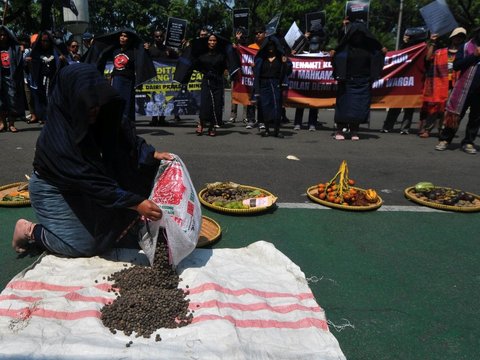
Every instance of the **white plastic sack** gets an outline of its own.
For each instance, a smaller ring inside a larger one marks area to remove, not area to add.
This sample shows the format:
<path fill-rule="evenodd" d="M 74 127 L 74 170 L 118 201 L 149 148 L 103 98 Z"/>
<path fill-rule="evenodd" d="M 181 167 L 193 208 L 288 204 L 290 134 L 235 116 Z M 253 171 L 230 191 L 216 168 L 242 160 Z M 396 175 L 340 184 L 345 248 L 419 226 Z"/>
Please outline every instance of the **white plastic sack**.
<path fill-rule="evenodd" d="M 173 153 L 174 161 L 162 161 L 156 175 L 153 188 L 149 198 L 159 206 L 163 213 L 162 219 L 158 221 L 146 221 L 140 232 L 141 239 L 139 243 L 152 265 L 159 232 L 164 231 L 168 246 L 170 263 L 175 266 L 183 259 L 194 250 L 197 244 L 201 228 L 202 221 L 201 206 L 187 168 L 181 159 Z"/>
<path fill-rule="evenodd" d="M 110 285 L 105 279 L 110 273 L 123 269 L 125 260 L 147 263 L 146 257 L 134 250 L 111 251 L 110 260 L 98 257 L 69 259 L 51 255 L 40 258 L 32 268 L 16 276 L 0 294 L 0 359 L 125 359 L 164 359 L 253 360 L 258 359 L 341 360 L 345 359 L 336 339 L 329 331 L 324 311 L 317 303 L 300 268 L 269 243 L 261 241 L 240 249 L 197 249 L 177 267 L 182 280 L 180 287 L 189 291 L 190 309 L 194 311 L 192 324 L 178 329 L 159 329 L 148 339 L 133 336 L 127 337 L 121 331 L 113 335 L 100 321 L 100 309 L 115 296 L 109 289 Z M 159 342 L 154 341 L 157 333 L 163 339 Z M 125 347 L 131 339 L 133 345 Z"/>

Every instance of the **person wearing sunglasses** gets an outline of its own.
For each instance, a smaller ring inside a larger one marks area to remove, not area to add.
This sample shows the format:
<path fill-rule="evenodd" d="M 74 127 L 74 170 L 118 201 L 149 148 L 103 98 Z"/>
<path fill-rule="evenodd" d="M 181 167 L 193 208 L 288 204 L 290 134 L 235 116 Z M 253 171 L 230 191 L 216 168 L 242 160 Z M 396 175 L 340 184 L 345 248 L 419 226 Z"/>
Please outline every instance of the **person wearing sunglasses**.
<path fill-rule="evenodd" d="M 81 56 L 79 52 L 79 44 L 76 40 L 72 39 L 67 42 L 68 55 L 68 59 L 69 63 L 74 62 L 79 62 L 81 58 Z"/>

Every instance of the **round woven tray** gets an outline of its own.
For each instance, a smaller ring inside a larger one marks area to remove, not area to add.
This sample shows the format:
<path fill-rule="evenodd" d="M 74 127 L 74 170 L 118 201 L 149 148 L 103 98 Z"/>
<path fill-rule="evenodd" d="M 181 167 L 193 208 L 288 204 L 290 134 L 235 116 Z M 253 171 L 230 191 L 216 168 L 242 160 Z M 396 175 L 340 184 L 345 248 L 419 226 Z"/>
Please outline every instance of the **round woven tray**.
<path fill-rule="evenodd" d="M 415 194 L 416 194 L 414 190 L 416 188 L 413 186 L 405 189 L 404 193 L 407 198 L 412 201 L 425 206 L 437 209 L 449 211 L 462 212 L 476 212 L 480 211 L 480 206 L 464 207 L 448 205 L 440 204 L 418 198 Z M 471 195 L 480 200 L 480 196 L 475 194 L 466 192 L 466 193 Z M 446 187 L 436 187 L 438 188 L 451 189 Z"/>
<path fill-rule="evenodd" d="M 206 216 L 202 216 L 202 225 L 197 245 L 197 247 L 202 247 L 213 244 L 218 241 L 221 235 L 221 228 L 219 224 L 214 220 Z"/>
<path fill-rule="evenodd" d="M 322 200 L 317 197 L 318 194 L 317 185 L 307 188 L 307 196 L 313 201 L 325 206 L 349 211 L 369 211 L 377 209 L 382 205 L 383 201 L 379 195 L 377 200 L 378 201 L 367 206 L 351 206 L 353 205 L 346 206 L 339 204 L 332 203 L 328 201 Z M 355 189 L 361 191 L 365 191 L 364 189 L 356 187 L 352 187 Z"/>
<path fill-rule="evenodd" d="M 265 211 L 275 205 L 277 198 L 273 194 L 266 190 L 256 187 L 249 186 L 245 185 L 238 185 L 241 187 L 252 191 L 257 190 L 261 191 L 263 193 L 268 196 L 273 196 L 273 201 L 271 206 L 265 207 L 258 207 L 246 209 L 230 209 L 217 206 L 210 203 L 204 200 L 203 197 L 204 194 L 207 190 L 207 188 L 202 189 L 198 194 L 200 202 L 206 207 L 222 213 L 241 214 L 248 214 L 261 212 Z"/>
<path fill-rule="evenodd" d="M 30 200 L 16 201 L 4 201 L 2 200 L 5 195 L 7 195 L 13 191 L 17 190 L 18 186 L 25 184 L 27 183 L 25 182 L 16 182 L 18 183 L 7 184 L 9 185 L 0 186 L 0 206 L 11 207 L 29 206 L 31 204 Z"/>

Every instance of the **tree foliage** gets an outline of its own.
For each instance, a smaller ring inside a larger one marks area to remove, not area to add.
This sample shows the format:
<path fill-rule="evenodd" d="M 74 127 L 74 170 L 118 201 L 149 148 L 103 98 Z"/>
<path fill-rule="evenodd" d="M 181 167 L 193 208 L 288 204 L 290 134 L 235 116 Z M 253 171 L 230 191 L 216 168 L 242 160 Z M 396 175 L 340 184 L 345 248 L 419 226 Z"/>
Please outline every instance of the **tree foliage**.
<path fill-rule="evenodd" d="M 327 29 L 329 36 L 328 46 L 335 46 L 345 9 L 346 0 L 192 0 L 89 0 L 90 25 L 88 29 L 98 34 L 112 31 L 126 26 L 135 28 L 142 37 L 149 37 L 155 28 L 165 26 L 169 16 L 186 19 L 189 24 L 187 37 L 193 37 L 198 29 L 206 25 L 229 36 L 233 35 L 232 22 L 232 8 L 250 8 L 250 27 L 266 24 L 275 14 L 282 13 L 279 29 L 286 32 L 294 20 L 301 29 L 305 28 L 304 19 L 306 13 L 325 10 L 327 15 Z M 372 32 L 389 48 L 394 48 L 396 37 L 400 0 L 371 0 L 369 25 Z M 40 30 L 40 18 L 41 0 L 10 0 L 4 21 L 10 27 L 18 33 L 23 32 L 31 33 Z M 458 23 L 469 31 L 480 25 L 480 0 L 446 0 Z M 404 0 L 401 33 L 407 28 L 424 24 L 419 9 L 433 0 Z M 53 7 L 55 26 L 62 27 L 61 0 L 53 0 Z M 4 2 L 0 7 L 3 13 Z"/>

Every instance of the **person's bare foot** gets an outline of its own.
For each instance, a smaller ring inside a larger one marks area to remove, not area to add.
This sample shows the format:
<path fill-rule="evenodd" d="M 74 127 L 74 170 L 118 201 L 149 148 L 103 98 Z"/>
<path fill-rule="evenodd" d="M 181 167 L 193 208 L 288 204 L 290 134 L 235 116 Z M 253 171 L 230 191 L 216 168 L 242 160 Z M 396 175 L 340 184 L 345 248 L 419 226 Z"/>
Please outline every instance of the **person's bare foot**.
<path fill-rule="evenodd" d="M 19 219 L 16 224 L 14 231 L 12 242 L 12 246 L 14 250 L 18 253 L 23 253 L 27 251 L 28 245 L 34 242 L 33 235 L 33 231 L 35 224 L 27 220 L 23 219 Z"/>

